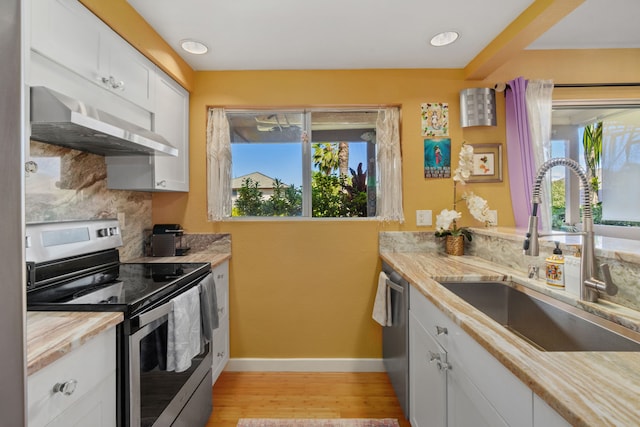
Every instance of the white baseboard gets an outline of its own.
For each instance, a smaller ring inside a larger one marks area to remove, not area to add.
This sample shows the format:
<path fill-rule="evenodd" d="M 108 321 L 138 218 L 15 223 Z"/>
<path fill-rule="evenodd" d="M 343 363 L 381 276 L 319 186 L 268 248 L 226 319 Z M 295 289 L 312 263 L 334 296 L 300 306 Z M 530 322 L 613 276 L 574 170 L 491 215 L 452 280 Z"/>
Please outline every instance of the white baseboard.
<path fill-rule="evenodd" d="M 231 358 L 224 369 L 228 371 L 241 372 L 245 371 L 258 372 L 385 372 L 383 359 L 366 359 L 358 358 L 354 359 L 340 358 L 285 358 L 281 359 L 263 358 Z"/>

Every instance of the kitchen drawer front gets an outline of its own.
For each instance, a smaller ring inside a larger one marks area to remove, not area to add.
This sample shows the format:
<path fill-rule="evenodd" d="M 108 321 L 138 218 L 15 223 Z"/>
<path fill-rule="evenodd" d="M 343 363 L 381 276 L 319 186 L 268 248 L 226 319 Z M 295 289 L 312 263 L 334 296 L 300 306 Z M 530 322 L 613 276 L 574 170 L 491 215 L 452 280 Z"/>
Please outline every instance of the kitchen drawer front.
<path fill-rule="evenodd" d="M 433 336 L 446 350 L 449 343 L 452 338 L 454 322 L 443 313 L 421 293 L 411 285 L 410 288 L 410 310 L 425 330 Z"/>
<path fill-rule="evenodd" d="M 117 423 L 115 410 L 116 406 L 116 380 L 115 375 L 110 375 L 97 386 L 81 397 L 75 404 L 68 408 L 52 421 L 45 426 L 48 427 L 59 427 L 80 426 L 103 427 L 115 427 Z"/>
<path fill-rule="evenodd" d="M 83 398 L 111 376 L 115 379 L 116 361 L 116 349 L 115 328 L 111 328 L 92 338 L 81 346 L 37 372 L 28 377 L 28 418 L 30 427 L 36 427 L 45 425 L 76 404 L 81 404 Z M 76 384 L 75 390 L 68 396 L 60 392 L 54 392 L 54 385 L 74 380 Z M 112 411 L 115 418 L 115 407 L 103 409 Z M 112 392 L 115 394 L 115 386 Z"/>

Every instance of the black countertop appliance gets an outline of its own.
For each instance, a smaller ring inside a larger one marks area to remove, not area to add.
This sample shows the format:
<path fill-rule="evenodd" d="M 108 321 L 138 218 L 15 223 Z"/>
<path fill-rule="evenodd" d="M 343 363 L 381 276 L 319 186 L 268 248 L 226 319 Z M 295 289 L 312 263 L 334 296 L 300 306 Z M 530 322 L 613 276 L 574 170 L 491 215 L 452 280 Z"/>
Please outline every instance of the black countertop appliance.
<path fill-rule="evenodd" d="M 175 256 L 185 255 L 190 248 L 185 245 L 183 240 L 184 236 L 184 231 L 180 225 L 181 224 L 155 224 L 153 228 L 151 239 L 151 248 L 152 256 L 158 257 Z"/>

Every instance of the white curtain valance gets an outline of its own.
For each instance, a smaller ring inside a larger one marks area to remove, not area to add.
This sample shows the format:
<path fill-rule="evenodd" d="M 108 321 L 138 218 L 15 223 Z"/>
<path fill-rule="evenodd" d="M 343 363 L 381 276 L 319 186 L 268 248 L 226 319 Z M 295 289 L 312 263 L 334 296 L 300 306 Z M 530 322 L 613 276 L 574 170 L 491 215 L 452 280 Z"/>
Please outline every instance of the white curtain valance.
<path fill-rule="evenodd" d="M 552 80 L 529 80 L 526 90 L 526 105 L 529 122 L 529 128 L 531 139 L 531 144 L 534 161 L 536 172 L 544 162 L 550 159 L 551 143 L 552 95 L 554 85 Z M 544 178 L 546 185 L 542 186 L 541 198 L 543 213 L 540 215 L 542 230 L 548 231 L 552 229 L 551 198 L 546 189 L 551 187 L 551 178 L 549 173 Z"/>
<path fill-rule="evenodd" d="M 399 121 L 399 108 L 386 108 L 379 111 L 376 126 L 376 147 L 377 153 L 376 158 L 379 175 L 377 193 L 377 217 L 384 220 L 404 222 L 402 202 L 402 166 L 400 144 Z"/>
<path fill-rule="evenodd" d="M 219 221 L 231 216 L 232 209 L 231 186 L 231 178 L 232 174 L 231 167 L 232 163 L 229 124 L 224 109 L 218 108 L 209 109 L 207 127 L 207 174 L 208 180 L 207 191 L 208 219 L 211 221 Z"/>

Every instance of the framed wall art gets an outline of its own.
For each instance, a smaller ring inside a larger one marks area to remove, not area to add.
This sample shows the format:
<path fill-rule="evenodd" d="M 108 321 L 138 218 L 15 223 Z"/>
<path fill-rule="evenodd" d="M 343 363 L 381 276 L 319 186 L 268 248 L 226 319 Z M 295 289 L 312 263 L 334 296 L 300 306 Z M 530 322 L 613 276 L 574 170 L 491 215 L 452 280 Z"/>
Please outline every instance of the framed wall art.
<path fill-rule="evenodd" d="M 502 182 L 502 144 L 498 143 L 489 143 L 487 144 L 469 144 L 474 148 L 472 173 L 468 181 L 469 182 Z"/>
<path fill-rule="evenodd" d="M 424 139 L 424 178 L 449 178 L 451 175 L 451 141 L 448 137 L 443 139 Z"/>
<path fill-rule="evenodd" d="M 449 135 L 448 110 L 448 103 L 423 103 L 421 106 L 421 114 L 422 136 L 433 137 L 441 137 Z"/>

